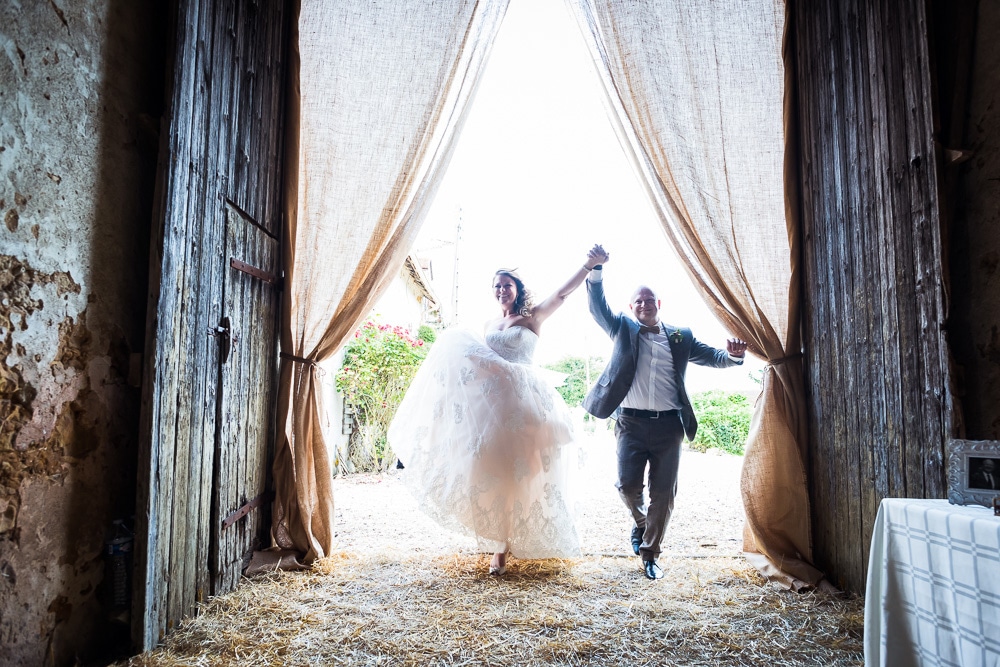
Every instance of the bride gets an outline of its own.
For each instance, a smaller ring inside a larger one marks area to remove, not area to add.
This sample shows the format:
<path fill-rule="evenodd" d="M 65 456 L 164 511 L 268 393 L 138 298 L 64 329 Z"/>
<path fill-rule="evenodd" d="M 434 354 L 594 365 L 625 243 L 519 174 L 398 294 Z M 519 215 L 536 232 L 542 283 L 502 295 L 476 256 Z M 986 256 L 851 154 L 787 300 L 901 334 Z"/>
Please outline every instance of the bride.
<path fill-rule="evenodd" d="M 446 331 L 438 337 L 409 388 L 388 431 L 389 443 L 405 468 L 403 478 L 425 512 L 446 528 L 476 536 L 481 551 L 494 553 L 489 573 L 504 575 L 508 553 L 521 559 L 579 556 L 579 542 L 567 493 L 573 424 L 562 397 L 538 375 L 531 365 L 542 323 L 559 308 L 593 268 L 608 259 L 602 247 L 596 244 L 588 253 L 586 262 L 553 294 L 536 305 L 516 271 L 500 269 L 494 276 L 493 293 L 502 314 L 486 324 L 485 341 L 463 330 Z"/>

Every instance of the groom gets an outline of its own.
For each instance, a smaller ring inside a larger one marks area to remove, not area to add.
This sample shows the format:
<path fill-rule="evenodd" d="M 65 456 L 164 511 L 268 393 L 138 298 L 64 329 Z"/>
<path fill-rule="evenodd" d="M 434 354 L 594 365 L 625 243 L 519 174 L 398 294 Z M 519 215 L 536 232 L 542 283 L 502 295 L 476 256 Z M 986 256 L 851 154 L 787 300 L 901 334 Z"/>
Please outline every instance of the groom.
<path fill-rule="evenodd" d="M 587 282 L 591 314 L 614 342 L 613 354 L 608 366 L 584 400 L 583 407 L 597 418 L 607 418 L 617 410 L 616 426 L 618 469 L 617 489 L 635 521 L 631 536 L 633 551 L 642 558 L 645 576 L 653 580 L 663 578 L 663 571 L 657 563 L 661 543 L 674 506 L 681 445 L 684 435 L 694 440 L 697 422 L 684 385 L 684 376 L 688 360 L 701 365 L 722 368 L 742 364 L 747 344 L 737 339 L 727 340 L 727 351 L 717 349 L 695 340 L 690 329 L 664 325 L 659 319 L 660 302 L 648 287 L 640 286 L 633 295 L 630 306 L 633 317 L 613 313 L 606 302 L 602 279 L 602 265 L 597 265 L 590 271 Z M 648 464 L 649 504 L 645 502 L 643 481 Z M 601 264 L 609 259 L 605 252 Z"/>

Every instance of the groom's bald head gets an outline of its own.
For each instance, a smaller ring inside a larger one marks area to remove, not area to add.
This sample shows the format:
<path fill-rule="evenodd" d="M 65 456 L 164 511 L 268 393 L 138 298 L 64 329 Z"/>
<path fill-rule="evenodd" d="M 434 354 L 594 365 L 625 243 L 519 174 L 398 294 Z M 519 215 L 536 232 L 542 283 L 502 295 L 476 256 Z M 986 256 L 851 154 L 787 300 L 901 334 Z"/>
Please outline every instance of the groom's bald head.
<path fill-rule="evenodd" d="M 658 313 L 660 306 L 660 301 L 652 289 L 644 285 L 640 285 L 633 293 L 630 302 L 630 308 L 636 320 L 645 325 L 650 326 L 656 325 L 659 320 Z"/>
<path fill-rule="evenodd" d="M 658 298 L 654 290 L 649 286 L 640 284 L 633 292 L 631 296 L 631 302 L 634 302 L 636 298 L 641 292 L 646 292 L 650 294 L 654 299 Z"/>

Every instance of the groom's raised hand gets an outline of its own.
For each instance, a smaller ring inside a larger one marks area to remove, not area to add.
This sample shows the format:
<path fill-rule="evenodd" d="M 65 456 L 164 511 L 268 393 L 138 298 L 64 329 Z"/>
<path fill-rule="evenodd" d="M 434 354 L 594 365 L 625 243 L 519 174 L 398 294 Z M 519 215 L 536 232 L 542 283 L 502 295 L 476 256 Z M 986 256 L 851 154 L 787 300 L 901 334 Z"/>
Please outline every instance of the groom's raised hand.
<path fill-rule="evenodd" d="M 609 255 L 600 244 L 595 244 L 592 249 L 588 253 L 588 260 L 586 264 L 587 269 L 597 265 L 601 265 L 605 263 L 609 260 Z"/>
<path fill-rule="evenodd" d="M 744 357 L 747 347 L 747 343 L 737 338 L 727 339 L 727 351 L 731 356 L 739 358 Z"/>

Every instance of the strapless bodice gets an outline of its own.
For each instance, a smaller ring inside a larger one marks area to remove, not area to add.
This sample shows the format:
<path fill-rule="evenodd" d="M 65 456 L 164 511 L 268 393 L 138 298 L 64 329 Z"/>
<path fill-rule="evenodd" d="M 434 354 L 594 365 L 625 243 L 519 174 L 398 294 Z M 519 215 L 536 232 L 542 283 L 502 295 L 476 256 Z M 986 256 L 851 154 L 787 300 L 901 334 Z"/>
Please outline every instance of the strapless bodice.
<path fill-rule="evenodd" d="M 526 364 L 531 364 L 538 339 L 537 334 L 523 326 L 512 326 L 502 330 L 497 330 L 486 332 L 485 341 L 490 348 L 506 360 L 513 363 Z"/>

